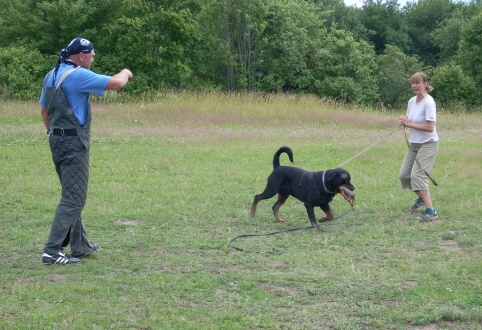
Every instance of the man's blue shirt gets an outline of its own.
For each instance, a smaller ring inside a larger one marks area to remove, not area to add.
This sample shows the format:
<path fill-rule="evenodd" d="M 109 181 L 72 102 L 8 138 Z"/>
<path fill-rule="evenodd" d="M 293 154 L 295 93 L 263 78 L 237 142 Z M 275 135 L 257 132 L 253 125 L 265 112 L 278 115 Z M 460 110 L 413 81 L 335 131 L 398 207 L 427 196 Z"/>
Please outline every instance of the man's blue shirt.
<path fill-rule="evenodd" d="M 107 84 L 111 77 L 109 76 L 97 74 L 87 69 L 81 68 L 76 68 L 64 81 L 61 86 L 65 93 L 70 106 L 73 110 L 76 117 L 81 125 L 84 124 L 88 113 L 89 105 L 89 95 L 92 93 L 103 96 L 107 86 Z M 55 84 L 56 85 L 65 71 L 74 68 L 69 65 L 62 64 L 57 72 Z M 39 102 L 41 106 L 47 106 L 45 99 L 44 89 L 43 88 Z M 54 87 L 53 71 L 49 78 L 48 87 Z M 46 85 L 47 76 L 44 78 L 43 87 Z"/>

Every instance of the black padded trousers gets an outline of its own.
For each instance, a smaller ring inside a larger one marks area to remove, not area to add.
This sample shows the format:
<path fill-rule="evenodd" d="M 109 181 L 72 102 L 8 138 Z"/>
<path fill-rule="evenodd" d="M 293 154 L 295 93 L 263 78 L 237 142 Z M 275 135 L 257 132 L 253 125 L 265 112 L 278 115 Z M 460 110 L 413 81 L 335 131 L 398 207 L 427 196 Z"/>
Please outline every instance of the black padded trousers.
<path fill-rule="evenodd" d="M 93 251 L 93 247 L 88 238 L 82 218 L 81 214 L 86 202 L 88 186 L 89 172 L 89 153 L 78 136 L 58 136 L 50 135 L 49 140 L 53 160 L 62 188 L 62 193 L 60 201 L 57 207 L 51 228 L 48 240 L 44 247 L 44 253 L 55 255 L 64 247 L 70 243 L 71 251 L 72 256 L 79 256 Z"/>

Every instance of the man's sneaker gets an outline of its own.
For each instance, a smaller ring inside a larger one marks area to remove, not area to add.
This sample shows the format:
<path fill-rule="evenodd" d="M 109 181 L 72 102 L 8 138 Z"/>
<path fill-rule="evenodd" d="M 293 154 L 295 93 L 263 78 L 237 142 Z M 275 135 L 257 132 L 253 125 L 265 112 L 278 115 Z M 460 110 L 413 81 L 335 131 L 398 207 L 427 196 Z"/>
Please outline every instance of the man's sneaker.
<path fill-rule="evenodd" d="M 419 220 L 434 220 L 438 219 L 438 215 L 435 209 L 427 208 L 426 209 L 421 215 L 416 218 Z"/>
<path fill-rule="evenodd" d="M 60 252 L 53 256 L 46 253 L 43 253 L 42 258 L 42 262 L 47 265 L 54 264 L 65 264 L 76 263 L 80 262 L 80 259 L 76 258 L 70 257 L 61 252 Z"/>
<path fill-rule="evenodd" d="M 94 252 L 100 249 L 100 245 L 98 244 L 92 244 L 92 250 L 89 251 L 83 254 L 79 255 L 75 255 L 75 258 L 81 258 Z"/>
<path fill-rule="evenodd" d="M 422 198 L 420 196 L 409 209 L 411 212 L 415 212 L 417 210 L 421 207 L 424 206 L 424 202 Z"/>

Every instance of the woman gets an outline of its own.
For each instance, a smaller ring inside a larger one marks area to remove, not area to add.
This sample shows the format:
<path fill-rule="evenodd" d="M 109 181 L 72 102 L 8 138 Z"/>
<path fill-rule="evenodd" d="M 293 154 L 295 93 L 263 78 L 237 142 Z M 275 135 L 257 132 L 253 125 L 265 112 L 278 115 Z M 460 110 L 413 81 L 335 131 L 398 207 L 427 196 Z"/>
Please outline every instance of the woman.
<path fill-rule="evenodd" d="M 410 147 L 405 156 L 400 170 L 399 177 L 403 189 L 411 189 L 418 197 L 415 202 L 409 209 L 413 213 L 423 206 L 425 206 L 425 211 L 423 211 L 417 219 L 424 220 L 438 219 L 438 215 L 432 204 L 427 177 L 423 170 L 429 173 L 433 167 L 438 150 L 439 140 L 436 129 L 436 105 L 434 99 L 427 93 L 433 91 L 432 87 L 428 85 L 428 79 L 425 73 L 419 72 L 412 76 L 411 81 L 412 90 L 416 94 L 408 101 L 407 114 L 399 117 L 403 126 L 411 129 Z"/>

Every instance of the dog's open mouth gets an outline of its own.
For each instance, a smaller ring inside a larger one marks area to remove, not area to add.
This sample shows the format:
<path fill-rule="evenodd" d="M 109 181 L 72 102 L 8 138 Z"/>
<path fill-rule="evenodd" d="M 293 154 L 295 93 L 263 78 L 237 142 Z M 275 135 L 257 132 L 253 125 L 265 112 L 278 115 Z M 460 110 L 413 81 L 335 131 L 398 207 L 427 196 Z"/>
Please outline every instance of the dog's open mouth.
<path fill-rule="evenodd" d="M 353 206 L 353 205 L 355 201 L 355 195 L 354 191 L 343 185 L 339 187 L 339 190 L 340 192 L 347 201 Z"/>

